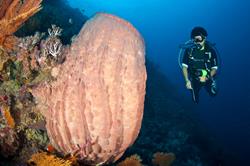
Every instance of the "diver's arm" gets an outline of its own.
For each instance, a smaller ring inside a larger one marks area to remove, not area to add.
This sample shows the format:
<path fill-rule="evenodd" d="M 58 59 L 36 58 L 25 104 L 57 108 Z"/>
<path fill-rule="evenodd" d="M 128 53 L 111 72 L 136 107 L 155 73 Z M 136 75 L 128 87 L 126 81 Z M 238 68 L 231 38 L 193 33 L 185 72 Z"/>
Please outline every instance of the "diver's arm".
<path fill-rule="evenodd" d="M 188 80 L 189 82 L 188 73 L 187 67 L 182 66 L 184 67 L 182 67 L 183 75 L 186 83 Z"/>
<path fill-rule="evenodd" d="M 191 82 L 190 80 L 189 80 L 187 67 L 183 66 L 182 69 L 183 74 L 186 84 L 186 88 L 188 89 L 192 89 Z"/>
<path fill-rule="evenodd" d="M 188 71 L 189 57 L 188 59 L 189 53 L 188 54 L 189 50 L 187 48 L 184 53 L 184 55 L 182 65 L 182 70 L 186 85 L 187 90 L 188 89 L 192 89 L 191 82 L 189 79 Z"/>
<path fill-rule="evenodd" d="M 217 69 L 216 68 L 212 68 L 210 73 L 210 77 L 212 77 L 212 78 L 216 75 Z"/>
<path fill-rule="evenodd" d="M 217 58 L 218 60 L 216 52 L 213 48 L 212 50 L 211 53 L 212 51 L 212 56 L 211 60 L 212 64 L 210 65 L 212 65 L 210 73 L 210 77 L 212 78 L 216 75 L 218 67 L 218 62 Z"/>

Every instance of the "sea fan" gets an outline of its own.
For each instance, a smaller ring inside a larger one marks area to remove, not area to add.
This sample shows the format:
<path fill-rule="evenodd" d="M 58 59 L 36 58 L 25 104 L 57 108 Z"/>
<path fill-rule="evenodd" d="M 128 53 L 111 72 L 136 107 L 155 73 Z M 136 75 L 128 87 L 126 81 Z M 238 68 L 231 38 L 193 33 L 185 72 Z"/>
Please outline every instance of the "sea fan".
<path fill-rule="evenodd" d="M 2 0 L 4 1 L 0 1 L 0 45 L 4 48 L 11 49 L 15 44 L 16 40 L 14 36 L 13 37 L 13 33 L 17 31 L 24 22 L 30 17 L 36 13 L 41 9 L 41 5 L 42 0 L 27 0 L 23 1 L 17 0 Z"/>

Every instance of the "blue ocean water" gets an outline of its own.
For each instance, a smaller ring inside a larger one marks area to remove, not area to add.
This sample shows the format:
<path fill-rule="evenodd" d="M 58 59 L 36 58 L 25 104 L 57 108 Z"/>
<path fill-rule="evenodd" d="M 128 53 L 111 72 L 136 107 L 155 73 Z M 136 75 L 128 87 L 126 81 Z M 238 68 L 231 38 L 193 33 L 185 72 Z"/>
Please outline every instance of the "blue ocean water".
<path fill-rule="evenodd" d="M 190 32 L 193 27 L 198 25 L 206 28 L 208 32 L 208 40 L 215 42 L 222 61 L 218 78 L 219 94 L 214 98 L 210 98 L 205 91 L 201 91 L 201 102 L 197 105 L 193 105 L 194 110 L 187 111 L 193 111 L 197 114 L 202 122 L 210 129 L 217 139 L 218 143 L 222 144 L 224 148 L 231 152 L 243 161 L 238 165 L 250 165 L 250 160 L 248 156 L 250 152 L 250 89 L 249 81 L 250 81 L 249 67 L 250 63 L 250 1 L 244 0 L 240 1 L 236 0 L 195 0 L 183 1 L 170 0 L 166 1 L 160 0 L 88 0 L 69 0 L 70 6 L 82 9 L 86 15 L 91 17 L 96 12 L 106 12 L 114 14 L 127 20 L 133 24 L 139 31 L 145 39 L 148 58 L 157 64 L 159 68 L 175 86 L 178 93 L 186 97 L 192 103 L 190 94 L 185 88 L 184 81 L 177 61 L 179 50 L 178 46 L 188 40 L 190 36 Z"/>

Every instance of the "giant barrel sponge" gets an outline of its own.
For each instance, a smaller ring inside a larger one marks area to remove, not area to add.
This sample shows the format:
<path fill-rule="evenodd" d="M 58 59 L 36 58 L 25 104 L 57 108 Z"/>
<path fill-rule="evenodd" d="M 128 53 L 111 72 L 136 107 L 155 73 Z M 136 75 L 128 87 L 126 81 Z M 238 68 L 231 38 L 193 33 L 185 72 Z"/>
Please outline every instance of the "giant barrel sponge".
<path fill-rule="evenodd" d="M 141 127 L 143 113 L 146 81 L 145 54 L 145 48 L 143 39 L 136 29 L 129 23 L 122 19 L 112 15 L 103 13 L 98 13 L 86 23 L 72 44 L 66 56 L 66 61 L 60 66 L 60 70 L 55 82 L 48 84 L 43 84 L 34 89 L 33 93 L 42 109 L 41 112 L 46 116 L 46 126 L 49 137 L 52 144 L 59 152 L 66 154 L 70 153 L 75 155 L 86 164 L 94 165 L 102 163 L 111 163 L 119 159 L 128 147 L 132 145 L 137 137 Z"/>

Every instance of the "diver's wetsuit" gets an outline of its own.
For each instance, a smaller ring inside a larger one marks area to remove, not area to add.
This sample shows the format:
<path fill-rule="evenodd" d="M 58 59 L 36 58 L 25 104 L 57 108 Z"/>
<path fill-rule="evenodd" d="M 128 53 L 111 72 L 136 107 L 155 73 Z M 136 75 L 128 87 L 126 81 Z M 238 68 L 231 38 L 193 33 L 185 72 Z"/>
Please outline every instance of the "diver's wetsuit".
<path fill-rule="evenodd" d="M 188 68 L 188 73 L 191 84 L 193 89 L 191 90 L 194 102 L 197 103 L 199 102 L 199 92 L 202 86 L 204 86 L 210 96 L 215 96 L 217 92 L 216 84 L 214 78 L 210 78 L 210 72 L 212 68 L 218 69 L 217 62 L 217 56 L 215 50 L 212 48 L 207 44 L 205 44 L 205 49 L 201 50 L 200 50 L 196 48 L 189 49 L 189 48 L 185 50 L 183 58 L 182 65 L 183 66 Z M 206 70 L 208 80 L 205 82 L 200 82 L 199 77 L 200 75 L 201 77 L 202 70 Z"/>

